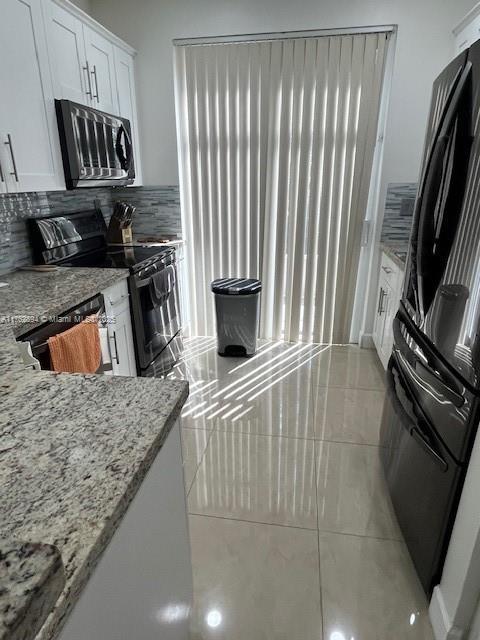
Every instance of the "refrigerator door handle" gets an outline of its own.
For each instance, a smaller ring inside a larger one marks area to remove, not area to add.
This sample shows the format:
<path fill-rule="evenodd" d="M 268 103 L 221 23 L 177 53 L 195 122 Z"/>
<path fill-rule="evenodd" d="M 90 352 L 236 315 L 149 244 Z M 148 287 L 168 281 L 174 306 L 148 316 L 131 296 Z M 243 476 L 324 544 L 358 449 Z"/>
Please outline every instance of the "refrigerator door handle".
<path fill-rule="evenodd" d="M 457 74 L 456 80 L 451 88 L 450 93 L 446 101 L 442 114 L 439 119 L 439 124 L 437 130 L 423 176 L 418 192 L 419 198 L 423 200 L 423 195 L 425 190 L 426 184 L 435 153 L 435 149 L 439 140 L 447 135 L 457 113 L 463 93 L 466 87 L 471 74 L 472 66 L 471 61 L 467 61 L 462 71 Z"/>
<path fill-rule="evenodd" d="M 447 100 L 445 108 L 440 120 L 439 130 L 433 145 L 419 193 L 419 216 L 417 228 L 416 253 L 418 293 L 421 314 L 426 314 L 423 286 L 423 277 L 427 269 L 424 253 L 425 240 L 428 222 L 433 220 L 431 213 L 435 206 L 442 184 L 445 155 L 449 147 L 450 137 L 457 116 L 462 104 L 462 99 L 467 88 L 472 69 L 472 62 L 468 60 L 452 90 L 451 98 Z"/>

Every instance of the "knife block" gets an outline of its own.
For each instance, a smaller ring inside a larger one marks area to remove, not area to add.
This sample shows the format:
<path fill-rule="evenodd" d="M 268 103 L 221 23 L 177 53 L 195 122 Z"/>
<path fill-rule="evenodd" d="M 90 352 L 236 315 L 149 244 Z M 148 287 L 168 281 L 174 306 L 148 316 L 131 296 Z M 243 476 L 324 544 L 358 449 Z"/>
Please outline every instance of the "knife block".
<path fill-rule="evenodd" d="M 121 227 L 118 219 L 113 216 L 111 217 L 107 233 L 107 240 L 108 244 L 132 244 L 133 240 L 132 229 L 131 225 L 127 227 L 123 228 Z"/>

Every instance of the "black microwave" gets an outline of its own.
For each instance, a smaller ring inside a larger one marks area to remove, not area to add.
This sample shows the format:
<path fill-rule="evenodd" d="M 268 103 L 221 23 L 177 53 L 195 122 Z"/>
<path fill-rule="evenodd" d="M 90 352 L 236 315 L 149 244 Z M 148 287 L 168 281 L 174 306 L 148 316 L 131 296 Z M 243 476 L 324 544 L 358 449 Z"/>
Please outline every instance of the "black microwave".
<path fill-rule="evenodd" d="M 133 183 L 135 176 L 131 126 L 129 120 L 97 110 L 93 108 L 66 100 L 55 100 L 55 104 L 66 184 L 67 189 L 98 186 L 121 186 Z"/>

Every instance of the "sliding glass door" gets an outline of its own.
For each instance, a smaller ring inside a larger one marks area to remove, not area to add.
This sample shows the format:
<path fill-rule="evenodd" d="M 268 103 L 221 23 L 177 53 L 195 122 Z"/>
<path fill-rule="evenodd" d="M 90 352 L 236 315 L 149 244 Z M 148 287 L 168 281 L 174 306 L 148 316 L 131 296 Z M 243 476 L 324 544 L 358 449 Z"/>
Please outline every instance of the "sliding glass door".
<path fill-rule="evenodd" d="M 214 335 L 215 329 L 210 282 L 217 277 L 257 277 L 263 281 L 261 327 L 261 337 L 306 342 L 347 342 L 349 338 L 362 226 L 368 195 L 389 32 L 377 32 L 228 42 L 184 44 L 175 47 L 176 105 L 183 223 L 187 246 L 192 335 Z"/>

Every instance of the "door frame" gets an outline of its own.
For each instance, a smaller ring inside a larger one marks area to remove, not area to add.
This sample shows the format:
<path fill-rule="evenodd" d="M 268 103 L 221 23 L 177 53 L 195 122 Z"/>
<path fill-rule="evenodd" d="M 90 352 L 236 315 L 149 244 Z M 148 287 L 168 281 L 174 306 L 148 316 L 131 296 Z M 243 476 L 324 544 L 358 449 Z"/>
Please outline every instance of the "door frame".
<path fill-rule="evenodd" d="M 368 200 L 363 230 L 354 303 L 350 333 L 350 343 L 358 343 L 361 347 L 374 348 L 372 333 L 373 325 L 369 320 L 373 306 L 379 275 L 380 253 L 378 248 L 383 220 L 383 203 L 385 199 L 387 187 L 387 182 L 383 174 L 384 141 L 390 101 L 397 37 L 397 26 L 393 24 L 391 37 L 387 52 L 378 123 L 377 138 L 373 161 Z"/>

